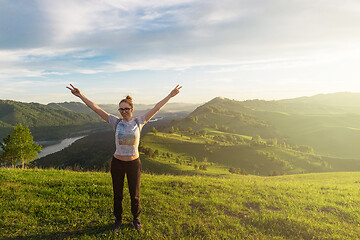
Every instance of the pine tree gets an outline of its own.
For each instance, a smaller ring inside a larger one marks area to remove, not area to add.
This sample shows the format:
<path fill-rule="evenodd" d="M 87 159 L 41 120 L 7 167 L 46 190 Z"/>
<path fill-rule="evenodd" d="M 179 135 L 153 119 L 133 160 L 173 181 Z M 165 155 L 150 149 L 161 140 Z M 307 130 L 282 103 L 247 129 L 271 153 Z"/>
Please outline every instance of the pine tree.
<path fill-rule="evenodd" d="M 41 146 L 33 142 L 33 137 L 28 127 L 23 127 L 20 123 L 14 127 L 13 132 L 3 139 L 4 143 L 1 143 L 1 148 L 2 146 L 3 152 L 1 158 L 6 162 L 11 164 L 13 168 L 17 163 L 21 163 L 23 169 L 26 162 L 29 162 L 37 158 L 38 152 L 42 151 L 41 150 Z"/>

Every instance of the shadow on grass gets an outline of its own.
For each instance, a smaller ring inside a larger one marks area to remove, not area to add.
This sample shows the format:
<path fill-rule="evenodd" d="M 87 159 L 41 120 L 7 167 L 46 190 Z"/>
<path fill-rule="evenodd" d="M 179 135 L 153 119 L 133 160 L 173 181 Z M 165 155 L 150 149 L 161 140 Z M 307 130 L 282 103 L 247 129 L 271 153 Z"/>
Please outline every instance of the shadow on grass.
<path fill-rule="evenodd" d="M 112 236 L 117 238 L 125 232 L 128 236 L 129 233 L 137 234 L 137 232 L 130 223 L 128 224 L 122 224 L 119 233 L 113 232 L 112 229 L 112 223 L 100 226 L 94 226 L 74 231 L 70 231 L 56 232 L 40 234 L 34 234 L 23 236 L 20 235 L 12 237 L 8 237 L 4 238 L 0 237 L 0 239 L 18 239 L 22 240 L 35 239 L 47 239 L 52 240 L 57 239 L 74 238 L 85 237 L 85 236 L 98 239 L 104 238 L 108 238 Z"/>

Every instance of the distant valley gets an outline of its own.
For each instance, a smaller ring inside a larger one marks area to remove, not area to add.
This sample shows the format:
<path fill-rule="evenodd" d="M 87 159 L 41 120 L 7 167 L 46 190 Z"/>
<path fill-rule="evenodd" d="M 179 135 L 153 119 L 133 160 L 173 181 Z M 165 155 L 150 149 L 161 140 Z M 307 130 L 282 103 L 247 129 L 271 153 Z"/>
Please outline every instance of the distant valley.
<path fill-rule="evenodd" d="M 250 174 L 271 175 L 312 172 L 345 171 L 360 171 L 360 150 L 357 146 L 360 142 L 360 111 L 358 105 L 360 101 L 360 94 L 350 93 L 336 93 L 293 99 L 274 101 L 255 100 L 239 101 L 218 97 L 198 107 L 192 112 L 185 111 L 178 115 L 169 114 L 167 120 L 147 124 L 147 130 L 143 132 L 142 142 L 144 147 L 157 150 L 160 155 L 152 156 L 143 155 L 145 169 L 149 172 L 170 172 L 178 174 L 198 174 L 202 172 L 195 169 L 195 165 L 201 165 L 204 158 L 212 164 L 204 174 L 219 174 L 220 169 L 238 168 Z M 61 162 L 65 155 L 60 155 L 68 151 L 66 158 L 69 166 L 74 167 L 75 162 L 82 156 L 81 149 L 92 143 L 91 148 L 98 152 L 107 149 L 101 156 L 90 155 L 87 159 L 93 159 L 93 164 L 85 164 L 86 169 L 96 168 L 101 169 L 107 167 L 113 151 L 113 137 L 111 133 L 99 135 L 95 137 L 90 136 L 81 140 L 72 147 L 59 153 L 42 160 L 47 165 L 53 161 Z M 160 133 L 154 134 L 151 130 L 154 126 Z M 173 157 L 162 158 L 168 154 Z M 78 151 L 79 155 L 73 153 Z"/>

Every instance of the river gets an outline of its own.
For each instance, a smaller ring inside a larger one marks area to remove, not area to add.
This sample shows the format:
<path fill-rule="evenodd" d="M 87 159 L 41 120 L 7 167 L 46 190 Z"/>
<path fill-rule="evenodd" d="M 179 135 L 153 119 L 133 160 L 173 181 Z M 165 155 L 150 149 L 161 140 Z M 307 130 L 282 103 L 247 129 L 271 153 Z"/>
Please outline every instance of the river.
<path fill-rule="evenodd" d="M 50 154 L 60 151 L 65 148 L 69 146 L 76 141 L 86 136 L 82 136 L 78 137 L 68 138 L 61 140 L 61 142 L 44 147 L 42 151 L 38 154 L 38 158 L 44 157 Z M 48 141 L 43 141 L 45 142 L 38 142 L 38 144 L 43 145 L 41 144 L 47 145 L 51 142 Z"/>
<path fill-rule="evenodd" d="M 46 156 L 53 153 L 60 151 L 69 146 L 76 141 L 86 136 L 82 136 L 78 137 L 68 138 L 61 140 L 61 142 L 53 141 L 43 141 L 37 142 L 38 144 L 43 145 L 44 145 L 43 149 L 38 155 L 38 159 Z M 158 117 L 160 118 L 155 118 L 150 120 L 149 122 L 155 122 L 164 118 L 162 117 Z"/>

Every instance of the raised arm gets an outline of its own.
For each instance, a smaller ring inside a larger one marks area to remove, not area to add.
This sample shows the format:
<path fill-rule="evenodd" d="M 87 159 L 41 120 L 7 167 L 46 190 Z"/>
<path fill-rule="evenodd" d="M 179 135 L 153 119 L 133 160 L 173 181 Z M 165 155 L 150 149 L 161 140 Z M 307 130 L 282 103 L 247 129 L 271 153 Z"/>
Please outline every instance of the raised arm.
<path fill-rule="evenodd" d="M 72 91 L 70 92 L 74 95 L 78 97 L 90 108 L 95 112 L 102 118 L 107 122 L 108 122 L 108 113 L 102 109 L 96 104 L 83 95 L 78 88 L 74 87 L 71 83 L 70 85 L 71 87 L 72 88 L 68 87 L 67 88 Z"/>
<path fill-rule="evenodd" d="M 170 93 L 168 96 L 167 96 L 162 100 L 155 105 L 153 109 L 150 110 L 145 114 L 146 122 L 150 120 L 162 107 L 166 105 L 166 104 L 171 98 L 176 96 L 179 92 L 182 87 L 182 86 L 177 85 Z"/>

